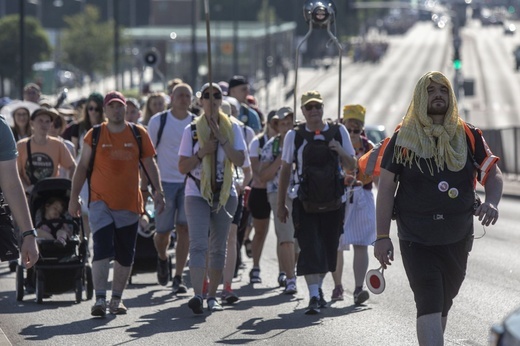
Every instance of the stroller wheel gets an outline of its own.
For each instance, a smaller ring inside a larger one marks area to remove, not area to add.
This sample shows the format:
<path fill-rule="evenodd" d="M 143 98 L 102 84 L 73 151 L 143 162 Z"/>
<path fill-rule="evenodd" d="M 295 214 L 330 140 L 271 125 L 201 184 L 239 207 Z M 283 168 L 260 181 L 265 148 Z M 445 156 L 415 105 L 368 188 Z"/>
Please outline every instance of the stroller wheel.
<path fill-rule="evenodd" d="M 10 272 L 16 272 L 18 264 L 18 261 L 16 260 L 13 260 L 9 261 L 9 266 Z"/>
<path fill-rule="evenodd" d="M 86 292 L 86 299 L 89 300 L 93 298 L 94 290 L 93 284 L 92 269 L 88 264 L 86 267 L 85 265 L 85 284 L 84 284 Z"/>
<path fill-rule="evenodd" d="M 37 272 L 36 277 L 36 301 L 39 305 L 40 304 L 43 302 L 44 290 L 44 281 L 39 272 Z"/>
<path fill-rule="evenodd" d="M 24 271 L 22 266 L 17 266 L 17 268 L 15 268 L 16 272 L 16 300 L 18 301 L 22 301 L 24 296 Z"/>
<path fill-rule="evenodd" d="M 79 304 L 82 300 L 83 284 L 81 279 L 79 278 L 78 278 L 75 283 L 76 287 L 75 288 L 75 302 Z"/>

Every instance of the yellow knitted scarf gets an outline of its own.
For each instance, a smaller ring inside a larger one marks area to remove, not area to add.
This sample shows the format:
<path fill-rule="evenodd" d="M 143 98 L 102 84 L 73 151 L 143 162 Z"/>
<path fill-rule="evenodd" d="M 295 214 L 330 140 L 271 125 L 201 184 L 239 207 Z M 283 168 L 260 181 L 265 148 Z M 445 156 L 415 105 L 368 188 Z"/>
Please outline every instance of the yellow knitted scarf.
<path fill-rule="evenodd" d="M 212 175 L 212 168 L 215 167 L 216 152 L 212 155 L 207 155 L 203 157 L 202 164 L 200 188 L 202 196 L 208 203 L 211 207 L 213 204 L 213 193 L 211 185 L 212 179 L 216 179 Z M 233 164 L 226 156 L 224 164 L 224 178 L 222 187 L 220 192 L 218 209 L 225 205 L 230 195 L 230 191 L 233 178 Z M 209 139 L 211 133 L 211 129 L 205 115 L 203 113 L 202 116 L 197 117 L 195 121 L 199 145 L 202 149 Z M 218 122 L 221 133 L 223 133 L 226 139 L 233 145 L 234 141 L 234 136 L 231 122 L 226 114 L 219 112 L 219 120 Z"/>
<path fill-rule="evenodd" d="M 424 159 L 432 176 L 434 172 L 434 163 L 437 167 L 437 172 L 444 170 L 444 164 L 451 171 L 459 171 L 465 166 L 467 158 L 467 147 L 463 122 L 459 116 L 455 96 L 449 81 L 441 72 L 427 72 L 417 83 L 413 97 L 398 133 L 394 153 L 395 162 L 410 166 L 414 163 L 422 171 L 419 160 Z M 427 115 L 428 99 L 427 88 L 431 81 L 439 83 L 448 87 L 450 95 L 449 106 L 442 125 L 434 124 L 432 119 Z"/>

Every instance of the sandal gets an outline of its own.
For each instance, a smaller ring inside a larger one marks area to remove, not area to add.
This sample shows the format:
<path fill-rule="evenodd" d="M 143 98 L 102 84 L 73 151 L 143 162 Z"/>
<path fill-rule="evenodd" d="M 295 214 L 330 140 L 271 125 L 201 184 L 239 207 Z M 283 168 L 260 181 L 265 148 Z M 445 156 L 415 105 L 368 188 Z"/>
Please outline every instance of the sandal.
<path fill-rule="evenodd" d="M 262 281 L 262 279 L 260 277 L 260 269 L 258 268 L 254 268 L 250 271 L 249 275 L 250 279 L 250 283 L 252 284 L 257 283 L 261 283 Z"/>

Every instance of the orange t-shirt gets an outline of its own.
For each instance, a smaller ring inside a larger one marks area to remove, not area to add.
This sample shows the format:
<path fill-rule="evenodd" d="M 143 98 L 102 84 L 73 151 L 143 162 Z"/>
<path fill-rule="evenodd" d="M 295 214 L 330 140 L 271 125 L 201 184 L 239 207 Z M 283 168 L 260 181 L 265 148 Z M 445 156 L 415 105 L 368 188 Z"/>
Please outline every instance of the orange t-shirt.
<path fill-rule="evenodd" d="M 90 201 L 103 200 L 111 210 L 127 210 L 140 214 L 144 212 L 143 208 L 142 197 L 139 187 L 139 146 L 130 126 L 127 126 L 121 133 L 112 133 L 107 128 L 106 123 L 102 123 L 101 129 L 96 151 L 93 170 L 90 185 Z M 153 145 L 147 132 L 142 126 L 136 125 L 141 134 L 142 140 L 142 158 L 151 157 L 155 155 L 155 151 Z M 92 129 L 85 135 L 84 142 L 92 148 Z"/>
<path fill-rule="evenodd" d="M 69 169 L 73 167 L 75 163 L 74 159 L 64 143 L 60 140 L 56 138 L 48 136 L 46 145 L 38 145 L 32 140 L 30 141 L 31 153 L 34 171 L 33 176 L 39 181 L 45 178 L 56 177 L 59 175 L 59 168 L 62 167 L 66 169 Z M 30 137 L 18 141 L 17 145 L 17 149 L 19 153 L 17 160 L 19 175 L 28 183 L 30 183 L 30 178 L 28 174 L 31 170 L 30 164 L 28 157 L 27 143 L 30 139 Z"/>

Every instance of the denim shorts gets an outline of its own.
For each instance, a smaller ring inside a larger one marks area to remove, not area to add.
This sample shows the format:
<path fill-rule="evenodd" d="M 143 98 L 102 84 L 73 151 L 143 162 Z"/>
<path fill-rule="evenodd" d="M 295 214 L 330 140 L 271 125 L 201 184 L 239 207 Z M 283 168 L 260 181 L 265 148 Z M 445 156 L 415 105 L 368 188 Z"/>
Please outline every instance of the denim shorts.
<path fill-rule="evenodd" d="M 165 207 L 162 213 L 155 215 L 156 231 L 158 233 L 166 233 L 170 232 L 174 229 L 176 224 L 181 225 L 186 225 L 187 223 L 184 206 L 185 188 L 185 183 L 174 183 L 162 182 L 162 185 L 165 196 Z"/>

